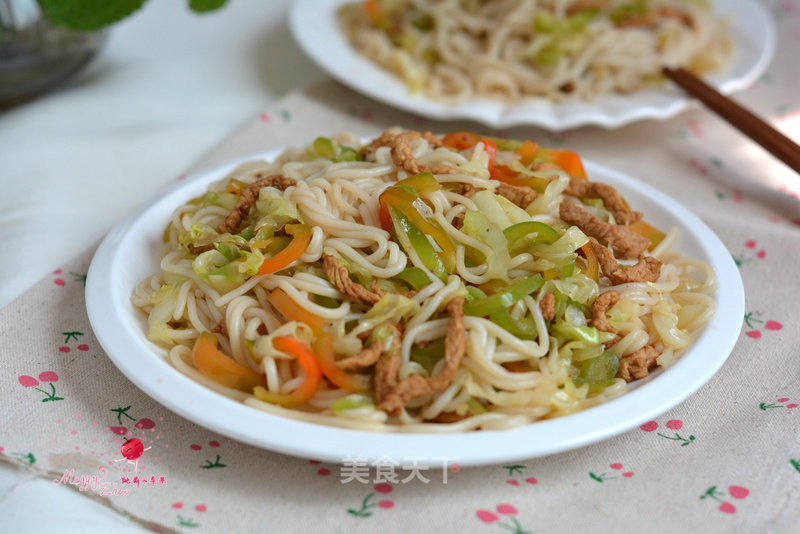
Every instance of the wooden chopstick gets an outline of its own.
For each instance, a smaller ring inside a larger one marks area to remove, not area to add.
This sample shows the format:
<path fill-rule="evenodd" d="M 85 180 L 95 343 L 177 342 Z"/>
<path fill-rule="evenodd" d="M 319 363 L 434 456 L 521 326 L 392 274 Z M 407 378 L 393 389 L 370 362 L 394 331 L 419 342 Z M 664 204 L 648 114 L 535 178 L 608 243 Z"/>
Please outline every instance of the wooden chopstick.
<path fill-rule="evenodd" d="M 729 98 L 720 93 L 690 72 L 682 68 L 672 69 L 664 67 L 663 73 L 690 95 L 701 101 L 704 105 L 759 144 L 795 171 L 800 173 L 800 146 L 763 120 Z"/>

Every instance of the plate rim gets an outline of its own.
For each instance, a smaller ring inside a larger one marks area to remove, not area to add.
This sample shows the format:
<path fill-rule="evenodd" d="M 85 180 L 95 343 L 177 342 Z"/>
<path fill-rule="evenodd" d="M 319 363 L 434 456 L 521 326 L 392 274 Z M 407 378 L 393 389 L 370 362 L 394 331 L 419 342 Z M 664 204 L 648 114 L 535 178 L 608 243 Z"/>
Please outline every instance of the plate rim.
<path fill-rule="evenodd" d="M 170 213 L 178 204 L 245 161 L 274 158 L 283 148 L 244 156 L 196 173 L 166 188 L 115 226 L 101 242 L 91 261 L 86 282 L 86 309 L 94 334 L 107 356 L 126 377 L 152 399 L 184 418 L 217 433 L 247 444 L 293 456 L 341 464 L 354 457 L 370 462 L 416 458 L 415 464 L 433 469 L 445 467 L 442 458 L 452 459 L 462 466 L 474 466 L 541 457 L 582 447 L 616 436 L 660 415 L 690 397 L 716 374 L 730 355 L 739 337 L 744 309 L 744 290 L 740 274 L 729 252 L 713 231 L 687 208 L 661 191 L 628 175 L 589 160 L 583 160 L 588 174 L 621 186 L 623 193 L 642 195 L 659 204 L 670 217 L 681 218 L 705 252 L 720 281 L 724 278 L 731 287 L 719 288 L 715 297 L 717 312 L 687 353 L 655 379 L 603 404 L 569 415 L 508 430 L 442 434 L 365 431 L 346 429 L 299 421 L 260 411 L 223 396 L 190 379 L 172 367 L 163 356 L 164 350 L 147 341 L 139 321 L 120 312 L 127 306 L 131 308 L 130 297 L 132 290 L 141 280 L 120 280 L 133 234 L 150 220 L 149 230 L 153 233 L 152 213 L 162 211 Z M 701 350 L 710 352 L 711 358 L 686 357 Z M 270 432 L 253 432 L 250 428 L 270 427 Z M 596 421 L 610 418 L 612 423 L 600 425 Z M 167 219 L 159 219 L 156 223 L 161 230 Z M 559 439 L 541 440 L 549 435 L 563 436 Z M 586 428 L 577 433 L 574 427 L 582 424 Z M 652 397 L 663 399 L 654 404 Z M 152 243 L 139 245 L 152 248 Z"/>
<path fill-rule="evenodd" d="M 330 76 L 354 90 L 375 100 L 410 113 L 436 120 L 472 120 L 496 129 L 527 125 L 540 127 L 553 132 L 559 132 L 583 126 L 596 126 L 610 130 L 645 119 L 664 120 L 674 117 L 696 103 L 694 99 L 678 91 L 650 90 L 637 93 L 630 97 L 622 95 L 608 95 L 593 103 L 579 101 L 560 104 L 551 104 L 540 98 L 510 105 L 483 99 L 475 99 L 453 106 L 420 96 L 410 96 L 401 82 L 352 50 L 341 32 L 332 32 L 336 7 L 354 0 L 295 0 L 289 13 L 289 26 L 295 41 L 311 61 Z M 707 81 L 725 95 L 745 89 L 757 81 L 769 66 L 777 47 L 777 31 L 774 19 L 760 2 L 749 0 L 711 0 L 715 7 L 732 16 L 736 29 L 742 26 L 749 37 L 757 36 L 756 43 L 747 43 L 757 47 L 755 59 L 744 72 L 733 78 L 718 74 L 709 76 Z M 658 100 L 658 104 L 630 106 L 631 98 L 635 100 L 652 97 Z M 571 107 L 578 107 L 574 113 L 567 110 Z M 358 76 L 347 75 L 358 71 Z"/>

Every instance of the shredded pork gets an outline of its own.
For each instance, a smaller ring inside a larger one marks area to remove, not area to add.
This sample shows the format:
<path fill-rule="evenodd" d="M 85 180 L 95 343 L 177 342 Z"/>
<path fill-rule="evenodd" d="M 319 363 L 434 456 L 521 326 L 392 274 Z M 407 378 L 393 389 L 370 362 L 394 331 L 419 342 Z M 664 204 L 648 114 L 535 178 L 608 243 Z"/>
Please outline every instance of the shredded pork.
<path fill-rule="evenodd" d="M 555 318 L 555 296 L 551 293 L 545 293 L 540 302 L 539 303 L 539 307 L 543 317 L 545 321 L 549 321 Z"/>
<path fill-rule="evenodd" d="M 524 186 L 518 186 L 504 183 L 500 183 L 495 189 L 495 193 L 506 198 L 516 205 L 524 209 L 537 198 L 538 192 L 530 187 Z"/>
<path fill-rule="evenodd" d="M 351 280 L 347 268 L 343 266 L 335 256 L 327 254 L 323 256 L 323 263 L 322 268 L 332 285 L 355 302 L 366 304 L 375 304 L 384 296 L 381 292 L 368 289 L 362 285 Z M 374 285 L 372 289 L 377 289 Z"/>
<path fill-rule="evenodd" d="M 620 299 L 620 293 L 616 291 L 612 290 L 603 293 L 598 296 L 593 303 L 591 309 L 591 325 L 599 330 L 612 333 L 617 334 L 618 330 L 610 324 L 606 314 Z"/>
<path fill-rule="evenodd" d="M 260 190 L 264 187 L 274 187 L 282 191 L 291 186 L 296 185 L 296 180 L 277 174 L 259 180 L 243 188 L 233 209 L 217 227 L 218 233 L 237 233 L 242 222 L 247 216 L 254 203 L 258 199 Z"/>
<path fill-rule="evenodd" d="M 635 232 L 626 226 L 611 224 L 600 219 L 573 202 L 564 199 L 559 206 L 559 215 L 561 219 L 568 223 L 576 226 L 586 234 L 599 240 L 607 242 L 621 259 L 637 259 L 651 244 L 650 240 Z"/>
<path fill-rule="evenodd" d="M 402 362 L 401 357 L 401 332 L 396 326 L 392 326 L 396 334 L 392 337 L 391 346 L 389 350 L 381 355 L 375 365 L 373 376 L 373 385 L 375 401 L 380 405 L 397 386 L 399 369 Z"/>
<path fill-rule="evenodd" d="M 656 360 L 660 354 L 655 348 L 650 345 L 645 346 L 629 355 L 625 356 L 620 359 L 618 376 L 622 378 L 627 382 L 646 377 L 649 373 L 657 364 Z"/>
<path fill-rule="evenodd" d="M 602 245 L 594 238 L 590 238 L 591 247 L 597 258 L 602 273 L 615 285 L 637 282 L 655 282 L 659 279 L 661 272 L 662 262 L 651 256 L 640 256 L 636 264 L 628 267 L 624 267 L 620 266 L 610 250 L 606 247 Z"/>
<path fill-rule="evenodd" d="M 631 210 L 623 198 L 614 187 L 600 182 L 593 182 L 581 177 L 571 177 L 568 188 L 565 191 L 566 194 L 581 198 L 598 198 L 602 200 L 605 207 L 612 213 L 617 224 L 629 225 L 641 219 L 643 215 L 641 212 Z"/>
<path fill-rule="evenodd" d="M 414 156 L 410 145 L 411 141 L 422 138 L 426 140 L 433 147 L 443 146 L 442 140 L 430 132 L 408 131 L 396 134 L 384 130 L 381 136 L 365 147 L 361 151 L 362 156 L 366 156 L 372 153 L 381 146 L 390 146 L 393 163 L 397 166 L 402 168 L 408 173 L 412 175 L 424 172 L 430 172 L 434 174 L 451 174 L 459 172 L 456 168 L 445 164 L 429 165 L 421 164 Z"/>
<path fill-rule="evenodd" d="M 342 359 L 335 362 L 336 366 L 344 370 L 348 370 L 359 369 L 371 366 L 377 362 L 383 352 L 383 348 L 381 342 L 374 342 L 356 354 Z"/>
<path fill-rule="evenodd" d="M 391 415 L 398 415 L 403 407 L 411 400 L 422 396 L 442 391 L 448 387 L 461 363 L 466 349 L 466 333 L 463 309 L 464 301 L 463 297 L 455 297 L 447 304 L 447 310 L 450 316 L 445 341 L 444 365 L 436 374 L 428 378 L 418 375 L 412 375 L 401 381 L 380 401 L 378 408 L 385 411 Z"/>

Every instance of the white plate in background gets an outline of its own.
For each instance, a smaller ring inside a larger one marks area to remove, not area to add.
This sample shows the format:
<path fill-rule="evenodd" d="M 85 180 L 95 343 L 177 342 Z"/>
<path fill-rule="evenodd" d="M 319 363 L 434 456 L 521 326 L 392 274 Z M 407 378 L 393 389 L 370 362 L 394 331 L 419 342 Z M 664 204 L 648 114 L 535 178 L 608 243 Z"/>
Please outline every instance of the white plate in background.
<path fill-rule="evenodd" d="M 292 33 L 302 49 L 316 64 L 334 78 L 362 94 L 389 105 L 430 119 L 443 120 L 469 119 L 494 128 L 528 125 L 538 126 L 553 131 L 561 131 L 587 125 L 615 128 L 643 119 L 667 119 L 685 110 L 691 101 L 680 89 L 666 83 L 663 89 L 637 92 L 629 95 L 611 95 L 592 102 L 580 101 L 557 103 L 538 97 L 515 104 L 505 104 L 484 99 L 471 100 L 457 105 L 450 105 L 419 95 L 411 95 L 403 82 L 356 52 L 338 26 L 336 11 L 342 4 L 361 0 L 298 0 L 293 3 L 290 19 Z M 749 87 L 764 73 L 775 51 L 776 33 L 773 19 L 761 2 L 752 0 L 712 0 L 713 7 L 720 16 L 729 19 L 735 47 L 733 60 L 724 71 L 707 76 L 707 81 L 725 95 Z"/>

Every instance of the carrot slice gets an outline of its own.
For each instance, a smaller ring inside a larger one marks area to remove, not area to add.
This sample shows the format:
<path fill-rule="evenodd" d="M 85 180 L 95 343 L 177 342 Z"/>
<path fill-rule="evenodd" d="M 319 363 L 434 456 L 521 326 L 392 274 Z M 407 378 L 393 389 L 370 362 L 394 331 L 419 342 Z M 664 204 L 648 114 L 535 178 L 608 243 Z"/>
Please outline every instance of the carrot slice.
<path fill-rule="evenodd" d="M 215 335 L 203 331 L 197 339 L 192 351 L 192 360 L 196 368 L 205 376 L 224 386 L 242 391 L 250 391 L 255 387 L 265 383 L 265 378 L 248 367 L 241 365 L 232 358 L 224 353 L 217 347 L 218 341 Z"/>

